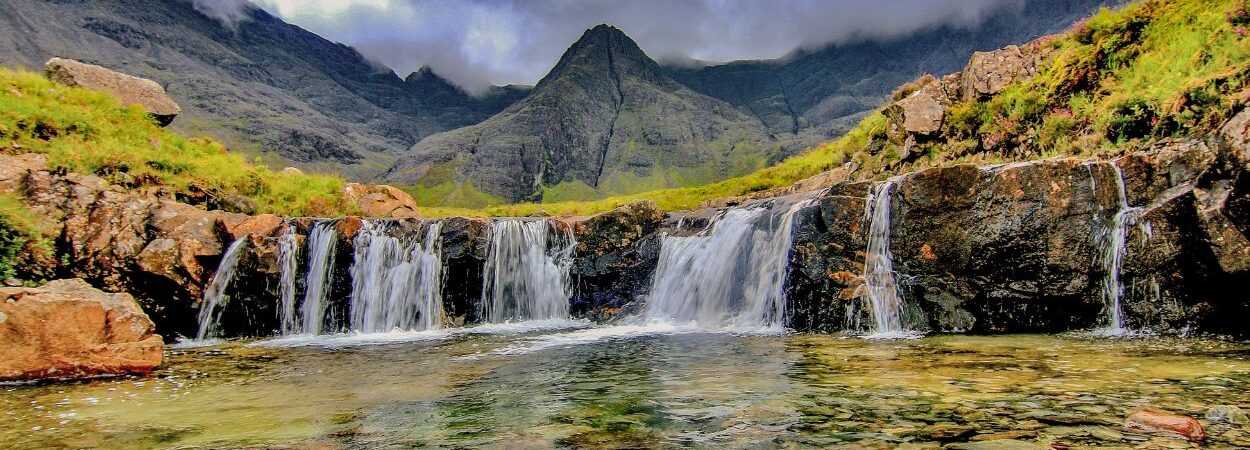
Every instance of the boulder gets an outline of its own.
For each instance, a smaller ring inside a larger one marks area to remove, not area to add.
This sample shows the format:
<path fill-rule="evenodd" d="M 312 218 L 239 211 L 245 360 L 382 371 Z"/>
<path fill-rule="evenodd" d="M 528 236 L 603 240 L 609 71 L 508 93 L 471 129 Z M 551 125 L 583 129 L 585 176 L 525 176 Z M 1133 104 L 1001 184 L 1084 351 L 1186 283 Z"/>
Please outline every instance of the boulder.
<path fill-rule="evenodd" d="M 650 278 L 658 262 L 660 241 L 657 232 L 666 215 L 652 202 L 646 201 L 625 205 L 610 211 L 588 217 L 569 220 L 577 241 L 571 273 L 578 279 L 578 287 L 571 302 L 571 311 L 600 319 L 608 319 L 623 306 L 639 297 L 650 285 Z"/>
<path fill-rule="evenodd" d="M 155 118 L 161 126 L 168 126 L 181 111 L 180 107 L 166 93 L 163 87 L 154 81 L 121 73 L 98 66 L 60 58 L 52 58 L 45 63 L 45 75 L 49 80 L 69 86 L 85 88 L 104 92 L 113 95 L 123 104 L 132 104 L 139 105 Z"/>
<path fill-rule="evenodd" d="M 1250 108 L 1245 108 L 1226 123 L 1219 132 L 1219 136 L 1222 142 L 1222 150 L 1227 157 L 1243 166 L 1250 164 Z"/>
<path fill-rule="evenodd" d="M 38 288 L 0 288 L 0 380 L 23 380 L 47 378 L 71 378 L 149 372 L 162 363 L 163 342 L 161 336 L 154 334 L 154 324 L 129 294 L 105 294 L 79 279 L 57 280 Z"/>
<path fill-rule="evenodd" d="M 225 220 L 219 220 L 217 224 L 225 237 L 231 241 L 236 240 L 248 235 L 265 236 L 271 236 L 280 228 L 283 222 L 282 217 L 272 214 L 263 214 L 250 217 L 236 223 L 229 219 Z"/>
<path fill-rule="evenodd" d="M 906 141 L 907 137 L 915 135 L 928 136 L 940 131 L 943 123 L 945 111 L 949 107 L 950 103 L 943 90 L 940 82 L 932 81 L 906 97 L 886 107 L 883 112 L 889 119 L 889 133 L 891 140 L 900 145 Z"/>
<path fill-rule="evenodd" d="M 1126 419 L 1124 425 L 1127 429 L 1149 433 L 1158 434 L 1178 435 L 1193 441 L 1202 441 L 1206 439 L 1206 434 L 1204 428 L 1196 419 L 1189 417 L 1152 409 L 1143 409 L 1130 414 Z"/>
<path fill-rule="evenodd" d="M 305 173 L 301 169 L 294 167 L 289 166 L 280 170 L 280 173 L 286 175 L 302 175 Z"/>
<path fill-rule="evenodd" d="M 357 183 L 347 183 L 344 187 L 344 196 L 349 203 L 358 206 L 365 217 L 400 218 L 419 218 L 416 203 L 409 194 L 397 188 L 387 185 L 368 185 Z"/>
<path fill-rule="evenodd" d="M 963 100 L 968 100 L 996 94 L 1000 92 L 1013 82 L 1035 76 L 1041 63 L 1054 51 L 1047 43 L 1054 37 L 1048 36 L 1020 46 L 1012 45 L 996 50 L 985 52 L 975 52 L 960 75 L 960 93 Z"/>

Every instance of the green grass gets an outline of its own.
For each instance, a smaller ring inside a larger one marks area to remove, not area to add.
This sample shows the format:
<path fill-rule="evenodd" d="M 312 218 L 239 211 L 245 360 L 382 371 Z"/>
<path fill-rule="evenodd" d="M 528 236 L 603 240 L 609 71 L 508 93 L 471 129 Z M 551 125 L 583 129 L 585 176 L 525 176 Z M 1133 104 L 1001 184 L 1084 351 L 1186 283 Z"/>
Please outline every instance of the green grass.
<path fill-rule="evenodd" d="M 72 172 L 95 174 L 127 187 L 163 186 L 178 194 L 202 191 L 220 197 L 239 195 L 253 199 L 259 211 L 288 215 L 335 215 L 351 212 L 341 196 L 344 180 L 335 176 L 282 174 L 249 162 L 242 156 L 228 152 L 224 146 L 209 139 L 184 137 L 159 127 L 140 108 L 120 105 L 113 97 L 101 93 L 58 85 L 32 73 L 0 69 L 0 147 L 0 151 L 12 154 L 30 152 L 45 153 L 55 167 Z"/>
<path fill-rule="evenodd" d="M 19 273 L 18 263 L 22 252 L 30 252 L 39 253 L 26 260 L 31 261 L 39 259 L 40 255 L 51 255 L 51 244 L 40 228 L 36 214 L 29 209 L 16 194 L 4 193 L 0 195 L 0 281 L 15 277 Z"/>

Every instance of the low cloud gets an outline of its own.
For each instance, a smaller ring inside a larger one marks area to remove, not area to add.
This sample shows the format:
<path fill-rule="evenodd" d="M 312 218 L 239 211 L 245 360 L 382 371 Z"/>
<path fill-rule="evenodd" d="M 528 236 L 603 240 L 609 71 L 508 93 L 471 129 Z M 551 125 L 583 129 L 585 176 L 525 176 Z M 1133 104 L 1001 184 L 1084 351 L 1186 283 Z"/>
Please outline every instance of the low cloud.
<path fill-rule="evenodd" d="M 424 65 L 472 92 L 480 92 L 494 84 L 533 84 L 551 68 L 566 48 L 588 28 L 600 23 L 613 24 L 634 38 L 651 57 L 665 61 L 719 61 L 777 58 L 799 49 L 810 49 L 849 40 L 889 38 L 939 26 L 973 27 L 990 14 L 1009 8 L 1019 8 L 1025 0 L 775 0 L 634 0 L 626 2 L 590 0 L 255 0 L 256 4 L 286 20 L 330 39 L 350 45 L 404 75 Z M 196 0 L 197 8 L 215 17 L 238 17 L 237 1 Z M 214 3 L 214 7 L 203 7 L 200 3 Z"/>
<path fill-rule="evenodd" d="M 239 22 L 246 20 L 250 17 L 249 10 L 254 7 L 248 0 L 192 0 L 192 4 L 194 8 L 201 13 L 220 22 L 224 25 L 231 29 L 236 29 Z"/>

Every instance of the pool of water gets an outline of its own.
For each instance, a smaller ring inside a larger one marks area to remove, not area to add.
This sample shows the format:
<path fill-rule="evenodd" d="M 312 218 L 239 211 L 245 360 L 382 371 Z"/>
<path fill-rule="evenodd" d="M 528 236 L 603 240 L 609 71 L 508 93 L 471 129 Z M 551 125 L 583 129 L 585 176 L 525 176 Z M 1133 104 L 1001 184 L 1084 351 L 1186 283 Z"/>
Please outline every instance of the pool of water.
<path fill-rule="evenodd" d="M 168 351 L 167 364 L 153 376 L 41 385 L 0 385 L 0 440 L 6 448 L 638 448 L 933 448 L 954 442 L 1012 438 L 1060 448 L 1187 448 L 1194 445 L 1178 439 L 1131 433 L 1120 426 L 1126 414 L 1145 405 L 1201 418 L 1214 405 L 1250 406 L 1250 346 L 1229 342 L 1156 338 L 1111 340 L 1055 336 L 942 336 L 896 341 L 845 339 L 827 335 L 702 333 L 677 327 L 608 327 L 567 329 L 536 327 L 521 333 L 457 333 L 393 335 L 385 339 L 325 338 L 225 344 Z M 1250 447 L 1250 427 L 1209 422 L 1209 448 Z"/>

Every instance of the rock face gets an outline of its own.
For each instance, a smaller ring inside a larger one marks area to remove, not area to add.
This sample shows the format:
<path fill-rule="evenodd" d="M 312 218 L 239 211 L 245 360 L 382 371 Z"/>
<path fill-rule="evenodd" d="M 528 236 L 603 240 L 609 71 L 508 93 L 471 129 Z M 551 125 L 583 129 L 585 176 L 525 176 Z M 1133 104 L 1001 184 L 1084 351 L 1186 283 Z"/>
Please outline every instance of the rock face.
<path fill-rule="evenodd" d="M 163 87 L 154 81 L 117 72 L 99 66 L 87 64 L 72 60 L 53 57 L 44 64 L 45 75 L 52 81 L 69 86 L 80 87 L 105 92 L 114 96 L 123 104 L 135 104 L 141 106 L 163 126 L 168 126 L 181 111 L 177 103 L 167 95 Z"/>
<path fill-rule="evenodd" d="M 974 52 L 967 65 L 960 74 L 960 95 L 965 99 L 969 99 L 992 95 L 1000 92 L 1013 82 L 1021 79 L 1030 78 L 1036 75 L 1040 63 L 1052 53 L 1046 44 L 1051 38 L 1042 38 L 1020 46 L 1010 45 L 1000 49 L 987 52 Z"/>
<path fill-rule="evenodd" d="M 154 334 L 154 324 L 130 295 L 105 293 L 95 289 L 82 280 L 56 280 L 38 288 L 0 288 L 0 381 L 46 378 L 70 378 L 133 373 L 147 373 L 162 363 L 163 342 L 161 336 Z"/>
<path fill-rule="evenodd" d="M 570 312 L 603 320 L 613 318 L 623 307 L 637 299 L 649 288 L 652 274 L 656 268 L 660 247 L 660 236 L 656 233 L 666 216 L 651 201 L 622 206 L 612 211 L 572 222 L 577 245 L 572 273 L 576 281 Z"/>
<path fill-rule="evenodd" d="M 750 171 L 776 147 L 759 121 L 726 103 L 694 92 L 669 78 L 630 38 L 616 28 L 602 25 L 586 31 L 526 98 L 480 124 L 428 137 L 415 145 L 406 156 L 383 176 L 386 182 L 428 185 L 469 183 L 486 193 L 512 201 L 540 199 L 545 187 L 560 185 L 591 188 L 603 193 L 637 192 L 644 186 L 671 185 L 669 179 L 679 178 L 691 182 L 716 180 Z"/>
<path fill-rule="evenodd" d="M 416 203 L 408 193 L 394 187 L 386 185 L 367 185 L 356 183 L 347 183 L 344 188 L 344 196 L 349 203 L 357 205 L 365 217 L 402 218 L 415 218 L 419 217 Z"/>

